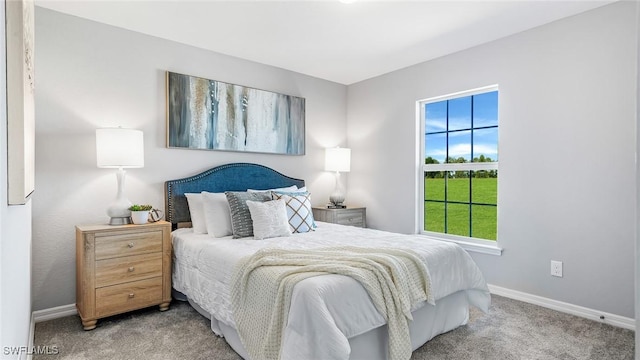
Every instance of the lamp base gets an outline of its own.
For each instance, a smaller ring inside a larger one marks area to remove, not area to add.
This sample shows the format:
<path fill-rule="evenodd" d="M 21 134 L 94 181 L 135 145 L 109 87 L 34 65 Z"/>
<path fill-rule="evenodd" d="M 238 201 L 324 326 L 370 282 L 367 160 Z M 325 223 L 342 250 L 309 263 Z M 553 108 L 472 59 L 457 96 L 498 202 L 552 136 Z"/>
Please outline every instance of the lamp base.
<path fill-rule="evenodd" d="M 330 205 L 337 206 L 342 206 L 345 204 L 343 204 L 345 200 L 345 196 L 341 188 L 341 186 L 339 180 L 339 173 L 337 173 L 336 182 L 336 186 L 332 194 L 330 195 L 329 200 Z"/>
<path fill-rule="evenodd" d="M 344 209 L 348 206 L 345 205 L 339 204 L 330 204 L 326 206 L 328 207 L 326 208 L 331 209 Z"/>
<path fill-rule="evenodd" d="M 132 204 L 124 195 L 124 181 L 126 172 L 120 167 L 116 175 L 118 188 L 116 198 L 109 206 L 107 209 L 107 214 L 110 218 L 109 225 L 124 225 L 132 223 L 131 217 L 131 212 L 129 208 Z"/>
<path fill-rule="evenodd" d="M 342 209 L 347 207 L 343 204 L 345 200 L 345 195 L 342 189 L 340 178 L 340 173 L 336 170 L 335 177 L 335 187 L 334 191 L 330 194 L 328 208 L 331 209 Z"/>
<path fill-rule="evenodd" d="M 130 217 L 111 217 L 110 220 L 109 225 L 122 225 L 131 224 L 132 222 Z"/>

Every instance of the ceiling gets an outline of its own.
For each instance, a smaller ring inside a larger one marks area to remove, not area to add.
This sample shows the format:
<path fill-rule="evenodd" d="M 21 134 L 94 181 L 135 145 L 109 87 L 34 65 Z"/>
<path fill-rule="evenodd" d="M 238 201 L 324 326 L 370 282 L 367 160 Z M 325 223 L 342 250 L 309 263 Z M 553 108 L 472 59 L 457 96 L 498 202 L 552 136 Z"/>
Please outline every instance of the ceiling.
<path fill-rule="evenodd" d="M 36 5 L 42 7 L 146 34 L 301 73 L 347 85 L 487 42 L 601 6 L 615 1 L 576 0 L 568 1 L 544 0 L 515 1 L 511 0 L 485 1 L 359 1 L 349 4 L 338 1 L 213 1 L 170 1 L 138 0 L 122 1 L 74 0 L 70 1 L 36 0 Z"/>

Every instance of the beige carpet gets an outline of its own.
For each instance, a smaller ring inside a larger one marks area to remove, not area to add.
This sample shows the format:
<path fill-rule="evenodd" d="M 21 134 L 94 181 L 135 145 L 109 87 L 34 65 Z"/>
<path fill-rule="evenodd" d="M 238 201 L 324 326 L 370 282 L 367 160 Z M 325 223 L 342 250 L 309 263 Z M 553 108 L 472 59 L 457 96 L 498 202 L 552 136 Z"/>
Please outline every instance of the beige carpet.
<path fill-rule="evenodd" d="M 595 360 L 634 359 L 634 332 L 546 309 L 533 305 L 493 295 L 490 313 L 484 314 L 473 308 L 469 324 L 435 338 L 414 352 L 412 359 L 420 360 L 435 359 L 467 360 L 482 359 L 586 359 Z M 209 328 L 209 322 L 187 304 L 174 301 L 169 311 L 159 312 L 156 307 L 101 320 L 95 330 L 83 332 L 79 317 L 71 316 L 36 324 L 34 346 L 57 346 L 60 354 L 33 356 L 36 360 L 79 359 L 184 359 L 235 360 L 241 359 L 222 339 L 215 336 Z"/>

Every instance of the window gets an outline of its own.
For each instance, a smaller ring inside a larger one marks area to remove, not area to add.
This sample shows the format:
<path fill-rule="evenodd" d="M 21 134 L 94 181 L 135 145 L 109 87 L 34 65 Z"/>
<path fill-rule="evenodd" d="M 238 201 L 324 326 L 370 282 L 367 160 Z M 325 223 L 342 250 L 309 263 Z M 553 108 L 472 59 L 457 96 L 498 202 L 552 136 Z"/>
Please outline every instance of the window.
<path fill-rule="evenodd" d="M 422 133 L 421 159 L 424 159 L 420 176 L 421 187 L 424 191 L 420 199 L 423 223 L 422 230 L 427 233 L 437 233 L 489 240 L 497 240 L 498 125 L 498 92 L 497 85 L 462 93 L 426 100 L 419 102 Z"/>

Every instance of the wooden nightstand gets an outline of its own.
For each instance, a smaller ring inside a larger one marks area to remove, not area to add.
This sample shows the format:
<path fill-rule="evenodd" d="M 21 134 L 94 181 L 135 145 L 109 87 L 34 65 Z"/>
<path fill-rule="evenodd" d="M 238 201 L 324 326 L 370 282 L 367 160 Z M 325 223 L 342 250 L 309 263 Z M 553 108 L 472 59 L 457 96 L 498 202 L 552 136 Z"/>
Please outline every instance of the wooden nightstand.
<path fill-rule="evenodd" d="M 172 251 L 170 235 L 171 227 L 166 220 L 143 225 L 98 225 L 76 226 L 76 306 L 85 330 L 90 330 L 96 327 L 97 319 L 159 304 L 160 311 L 167 311 L 171 298 L 171 261 Z"/>
<path fill-rule="evenodd" d="M 315 220 L 332 223 L 360 227 L 366 227 L 366 207 L 349 207 L 342 209 L 331 209 L 324 207 L 313 207 L 312 209 L 314 218 Z"/>

